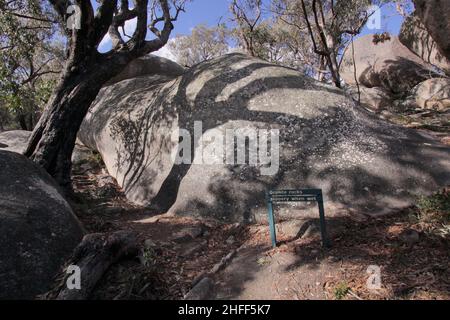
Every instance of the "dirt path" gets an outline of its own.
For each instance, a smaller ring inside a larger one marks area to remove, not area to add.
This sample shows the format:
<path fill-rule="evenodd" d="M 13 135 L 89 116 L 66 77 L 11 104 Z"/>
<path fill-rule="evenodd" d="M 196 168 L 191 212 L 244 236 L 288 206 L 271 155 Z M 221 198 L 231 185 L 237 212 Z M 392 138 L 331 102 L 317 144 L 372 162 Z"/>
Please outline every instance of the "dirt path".
<path fill-rule="evenodd" d="M 74 169 L 73 175 L 75 195 L 72 205 L 76 213 L 89 233 L 100 232 L 113 232 L 119 230 L 131 230 L 137 233 L 142 246 L 142 251 L 139 257 L 121 262 L 110 269 L 95 290 L 92 299 L 182 299 L 191 288 L 197 277 L 208 272 L 231 251 L 237 249 L 245 238 L 245 228 L 239 225 L 227 225 L 205 219 L 199 220 L 190 217 L 170 216 L 150 211 L 130 204 L 113 179 L 105 173 L 101 166 L 90 163 Z"/>
<path fill-rule="evenodd" d="M 393 216 L 367 221 L 354 221 L 348 218 L 339 218 L 339 233 L 332 234 L 333 246 L 329 249 L 325 249 L 320 246 L 320 238 L 317 234 L 301 239 L 285 240 L 276 250 L 268 247 L 269 235 L 265 228 L 259 228 L 248 242 L 247 247 L 240 252 L 229 266 L 217 279 L 217 299 L 381 299 L 450 299 L 450 242 L 448 238 L 444 239 L 429 233 L 411 219 L 411 212 L 406 210 Z M 374 266 L 380 268 L 381 287 L 377 289 L 370 289 L 367 285 L 367 281 Z M 405 236 L 417 231 L 419 239 L 410 239 Z M 331 226 L 338 221 L 331 221 Z"/>
<path fill-rule="evenodd" d="M 359 217 L 358 221 L 346 217 L 328 218 L 328 226 L 333 245 L 330 249 L 322 249 L 317 221 L 312 219 L 282 221 L 277 224 L 280 245 L 276 249 L 271 248 L 267 225 L 244 226 L 237 224 L 229 225 L 210 220 L 198 220 L 191 217 L 169 216 L 131 205 L 111 177 L 107 175 L 100 165 L 91 165 L 74 169 L 74 187 L 76 191 L 76 198 L 72 203 L 77 214 L 89 232 L 110 232 L 127 229 L 138 233 L 142 248 L 140 255 L 121 262 L 110 268 L 92 294 L 92 299 L 181 299 L 206 276 L 211 279 L 212 287 L 201 293 L 208 299 L 428 299 L 450 299 L 450 240 L 430 233 L 411 219 L 412 211 L 408 210 L 378 219 Z M 380 267 L 382 284 L 380 290 L 368 290 L 366 283 L 368 277 L 367 268 L 373 265 Z M 402 237 L 405 232 L 416 232 L 419 237 L 410 243 Z"/>
<path fill-rule="evenodd" d="M 289 251 L 268 252 L 262 249 L 249 248 L 241 252 L 224 272 L 217 277 L 217 288 L 216 299 L 259 300 L 293 300 L 316 299 L 325 299 L 327 298 L 323 289 L 324 283 L 333 273 L 334 267 L 329 263 L 320 263 L 312 268 L 303 266 L 298 268 L 292 268 L 297 262 L 297 257 Z"/>

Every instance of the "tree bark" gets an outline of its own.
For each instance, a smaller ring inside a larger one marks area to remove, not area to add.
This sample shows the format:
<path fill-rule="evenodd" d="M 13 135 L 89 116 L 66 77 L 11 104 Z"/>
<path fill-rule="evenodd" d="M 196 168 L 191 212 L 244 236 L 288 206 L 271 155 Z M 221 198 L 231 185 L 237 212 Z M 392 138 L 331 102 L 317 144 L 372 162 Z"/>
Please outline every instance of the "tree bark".
<path fill-rule="evenodd" d="M 317 73 L 317 80 L 321 82 L 323 81 L 325 76 L 325 72 L 322 70 L 325 70 L 326 66 L 325 59 L 323 56 L 319 56 L 319 67 Z"/>
<path fill-rule="evenodd" d="M 26 119 L 26 115 L 22 114 L 20 114 L 17 116 L 17 120 L 21 129 L 24 130 L 28 130 L 27 122 Z"/>
<path fill-rule="evenodd" d="M 56 300 L 87 300 L 95 286 L 112 264 L 118 262 L 121 258 L 137 254 L 139 249 L 137 237 L 134 233 L 126 231 L 119 231 L 111 234 L 89 234 L 84 237 L 82 241 L 75 250 L 73 257 L 69 264 L 79 266 L 81 275 L 81 289 L 68 289 L 66 284 L 67 276 L 61 284 Z"/>
<path fill-rule="evenodd" d="M 46 110 L 41 117 L 32 134 L 25 154 L 51 174 L 60 185 L 67 191 L 71 191 L 71 157 L 75 144 L 77 133 L 86 114 L 101 88 L 108 80 L 121 72 L 133 57 L 125 57 L 111 61 L 105 61 L 99 56 L 85 66 L 81 65 L 73 70 L 65 70 L 56 90 L 50 100 Z"/>
<path fill-rule="evenodd" d="M 86 114 L 91 104 L 104 84 L 123 70 L 129 62 L 148 53 L 158 50 L 166 44 L 173 29 L 172 21 L 176 21 L 179 13 L 184 10 L 184 1 L 178 4 L 172 2 L 172 7 L 175 12 L 175 16 L 171 17 L 171 7 L 168 0 L 158 0 L 162 15 L 153 17 L 152 23 L 148 24 L 148 12 L 149 0 L 135 0 L 135 8 L 129 10 L 127 0 L 121 0 L 122 12 L 116 12 L 118 0 L 102 1 L 94 16 L 94 10 L 90 1 L 75 0 L 81 11 L 80 20 L 80 27 L 72 30 L 70 36 L 67 62 L 58 85 L 48 103 L 46 109 L 35 128 L 29 141 L 25 154 L 49 172 L 66 191 L 71 191 L 71 157 L 74 147 L 77 133 Z M 136 29 L 129 41 L 113 44 L 113 49 L 104 54 L 98 53 L 97 48 L 109 29 L 118 34 L 118 28 L 127 21 L 136 18 Z M 62 20 L 65 20 L 67 1 L 49 0 Z M 146 36 L 148 28 L 156 35 L 155 39 L 146 41 Z M 159 30 L 155 25 L 160 22 L 164 23 L 163 29 Z"/>

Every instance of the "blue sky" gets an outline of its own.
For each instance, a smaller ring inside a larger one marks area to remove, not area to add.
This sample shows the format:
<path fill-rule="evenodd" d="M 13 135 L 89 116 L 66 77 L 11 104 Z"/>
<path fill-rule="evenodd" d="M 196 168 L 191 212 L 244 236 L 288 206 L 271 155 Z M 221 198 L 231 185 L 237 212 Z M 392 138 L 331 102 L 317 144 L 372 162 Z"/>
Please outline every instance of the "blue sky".
<path fill-rule="evenodd" d="M 186 12 L 181 15 L 179 20 L 175 24 L 174 35 L 181 34 L 189 34 L 192 28 L 201 23 L 211 26 L 217 25 L 218 21 L 229 21 L 230 16 L 229 9 L 230 0 L 194 0 L 187 5 Z M 382 8 L 381 17 L 381 32 L 388 31 L 394 34 L 398 34 L 403 18 L 398 14 L 393 5 L 387 5 Z M 367 28 L 363 31 L 364 34 L 378 32 Z M 270 3 L 266 0 L 265 3 Z"/>
<path fill-rule="evenodd" d="M 205 24 L 210 26 L 214 26 L 221 22 L 229 23 L 230 19 L 229 6 L 230 0 L 193 0 L 186 5 L 186 12 L 180 14 L 179 19 L 174 24 L 175 28 L 171 36 L 182 35 L 190 34 L 193 27 L 199 24 Z M 367 27 L 363 30 L 362 35 L 387 31 L 393 34 L 398 34 L 403 20 L 403 18 L 396 10 L 394 5 L 386 5 L 381 9 L 380 18 L 380 29 L 370 29 Z M 101 44 L 100 51 L 104 51 L 110 49 L 110 41 L 107 39 Z M 133 25 L 133 21 L 128 23 L 128 29 L 127 34 L 132 34 Z M 167 55 L 167 49 L 162 48 L 162 55 Z M 267 4 L 270 0 L 265 0 Z"/>

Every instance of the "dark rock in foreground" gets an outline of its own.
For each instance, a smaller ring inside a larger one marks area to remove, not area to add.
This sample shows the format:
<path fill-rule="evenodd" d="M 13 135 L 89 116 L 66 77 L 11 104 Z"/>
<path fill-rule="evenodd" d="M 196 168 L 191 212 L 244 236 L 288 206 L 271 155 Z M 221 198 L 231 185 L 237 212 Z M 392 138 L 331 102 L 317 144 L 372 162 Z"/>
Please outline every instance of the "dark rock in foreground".
<path fill-rule="evenodd" d="M 434 65 L 446 72 L 448 74 L 450 74 L 450 61 L 448 60 L 440 53 L 436 43 L 428 32 L 423 24 L 418 17 L 411 15 L 405 19 L 402 25 L 399 36 L 399 40 L 414 53 L 425 61 Z"/>
<path fill-rule="evenodd" d="M 0 299 L 33 299 L 37 295 L 47 292 L 53 283 L 55 275 L 60 271 L 65 260 L 71 256 L 73 250 L 81 240 L 83 233 L 81 226 L 68 204 L 61 194 L 53 180 L 47 173 L 23 156 L 16 153 L 0 150 Z"/>

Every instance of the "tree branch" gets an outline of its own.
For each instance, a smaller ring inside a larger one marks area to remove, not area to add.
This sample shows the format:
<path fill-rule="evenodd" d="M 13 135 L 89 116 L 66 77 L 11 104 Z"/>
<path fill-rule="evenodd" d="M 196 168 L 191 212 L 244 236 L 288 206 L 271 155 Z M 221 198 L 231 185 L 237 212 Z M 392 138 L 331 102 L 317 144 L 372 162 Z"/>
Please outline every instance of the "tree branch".
<path fill-rule="evenodd" d="M 328 55 L 327 54 L 325 51 L 319 50 L 314 34 L 311 24 L 309 20 L 308 14 L 304 0 L 301 0 L 303 14 L 306 22 L 308 31 L 310 35 L 313 45 L 314 51 L 315 53 L 324 56 Z"/>
<path fill-rule="evenodd" d="M 51 23 L 55 23 L 58 21 L 50 20 L 45 18 L 41 18 L 27 15 L 18 13 L 10 10 L 5 9 L 7 8 L 2 8 L 2 10 L 6 11 L 10 14 L 15 16 L 21 18 L 32 20 L 43 22 Z"/>
<path fill-rule="evenodd" d="M 97 47 L 107 33 L 111 24 L 113 20 L 114 13 L 117 7 L 117 0 L 103 0 L 101 5 L 98 9 L 94 21 L 94 28 L 95 34 L 93 38 L 92 45 Z"/>
<path fill-rule="evenodd" d="M 174 1 L 175 10 L 175 14 L 172 18 L 170 11 L 170 8 L 167 0 L 159 0 L 161 8 L 163 14 L 162 18 L 154 18 L 150 25 L 150 29 L 158 38 L 149 41 L 145 41 L 145 42 L 141 49 L 144 54 L 158 50 L 166 44 L 173 29 L 173 25 L 172 22 L 176 21 L 178 17 L 180 12 L 184 12 L 184 7 L 185 1 L 182 1 L 178 6 Z M 157 31 L 156 24 L 164 20 L 164 26 L 162 32 Z"/>

